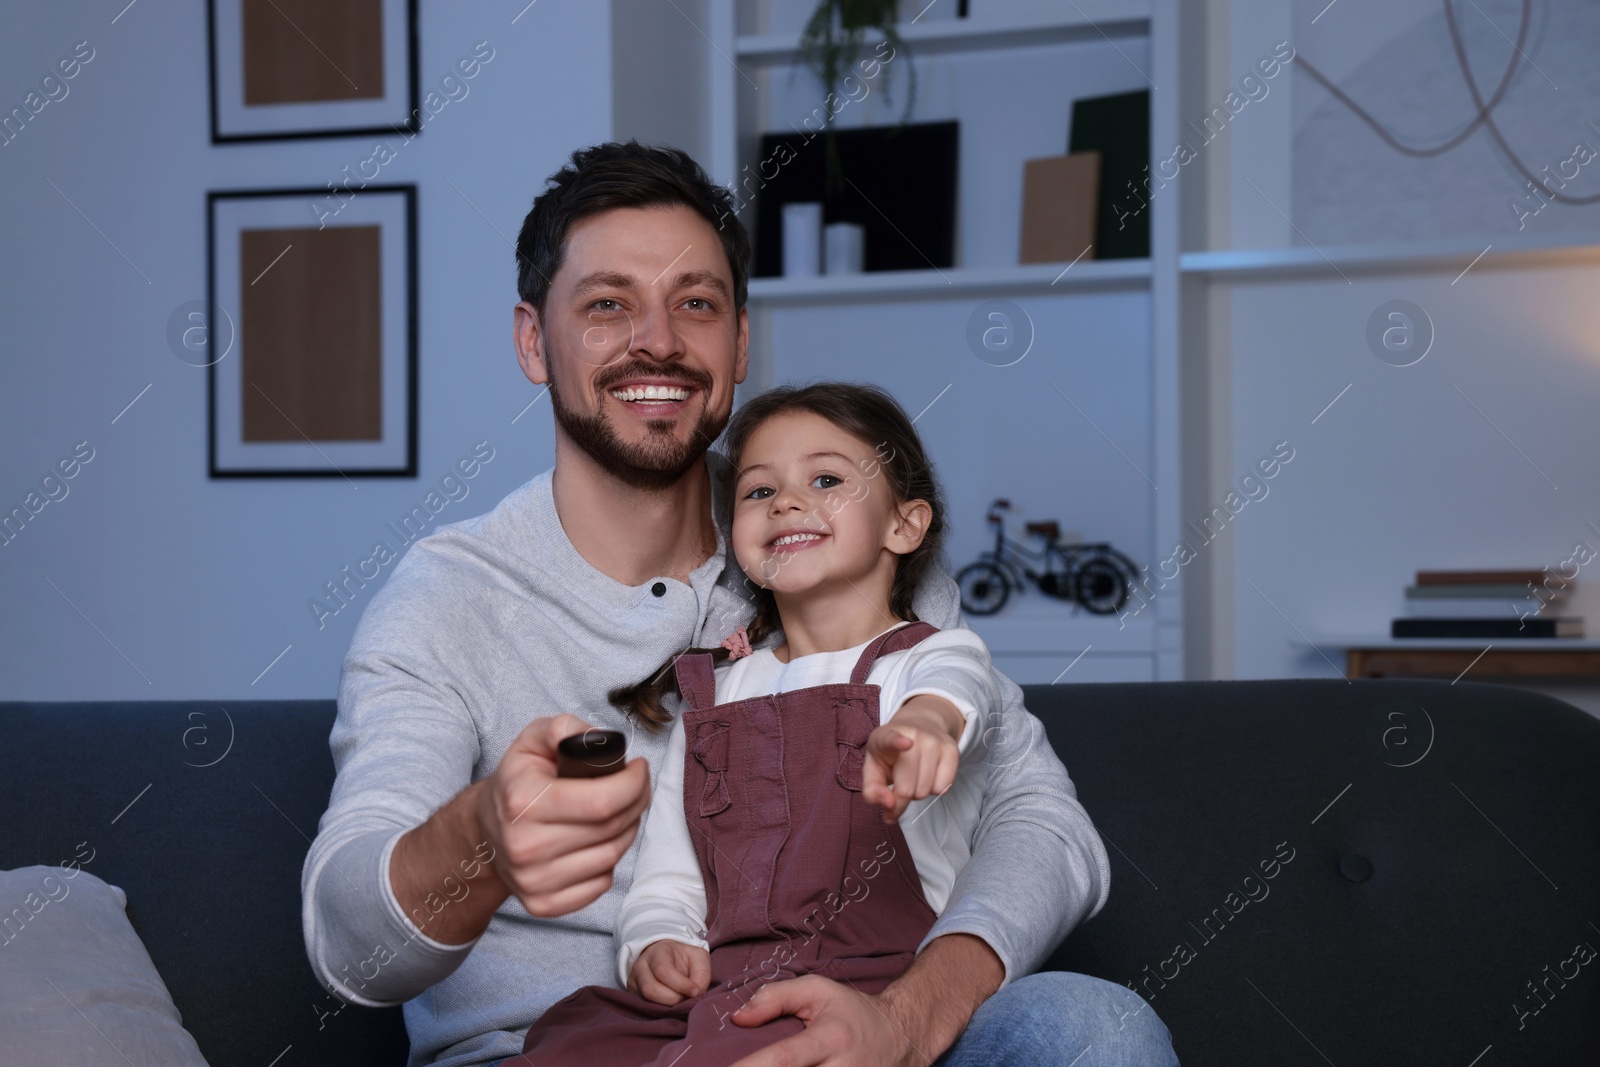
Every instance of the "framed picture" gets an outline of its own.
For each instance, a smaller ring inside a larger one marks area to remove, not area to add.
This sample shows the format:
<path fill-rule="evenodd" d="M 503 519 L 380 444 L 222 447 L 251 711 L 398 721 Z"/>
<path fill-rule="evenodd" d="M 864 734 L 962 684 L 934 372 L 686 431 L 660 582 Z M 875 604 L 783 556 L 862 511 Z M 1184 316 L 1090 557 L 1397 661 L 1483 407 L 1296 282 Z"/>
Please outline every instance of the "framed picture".
<path fill-rule="evenodd" d="M 212 143 L 418 131 L 417 0 L 208 0 Z"/>
<path fill-rule="evenodd" d="M 415 477 L 417 468 L 416 185 L 369 185 L 342 206 L 336 223 L 312 225 L 309 204 L 327 194 L 320 188 L 219 191 L 208 194 L 208 321 L 213 350 L 221 353 L 209 364 L 208 437 L 210 477 Z"/>
<path fill-rule="evenodd" d="M 849 184 L 830 196 L 826 194 L 825 145 L 815 132 L 763 133 L 760 143 L 761 160 L 782 162 L 774 177 L 763 182 L 756 203 L 755 245 L 752 277 L 782 276 L 782 213 L 785 203 L 823 202 L 823 223 L 852 222 L 864 228 L 864 271 L 921 270 L 954 266 L 959 159 L 959 123 L 951 121 L 836 130 L 837 145 L 842 171 Z"/>

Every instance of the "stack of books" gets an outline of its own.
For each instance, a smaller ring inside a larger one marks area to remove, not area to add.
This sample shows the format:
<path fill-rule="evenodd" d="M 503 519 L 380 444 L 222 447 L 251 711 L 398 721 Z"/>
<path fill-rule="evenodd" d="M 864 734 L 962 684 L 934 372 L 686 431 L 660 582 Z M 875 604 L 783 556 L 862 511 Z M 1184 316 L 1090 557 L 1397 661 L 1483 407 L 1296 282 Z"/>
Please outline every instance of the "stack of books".
<path fill-rule="evenodd" d="M 1581 638 L 1584 634 L 1582 617 L 1557 615 L 1569 583 L 1547 582 L 1543 570 L 1462 570 L 1458 571 L 1417 571 L 1414 584 L 1406 588 L 1407 615 L 1392 620 L 1392 638 L 1436 638 L 1501 639 L 1570 637 Z"/>

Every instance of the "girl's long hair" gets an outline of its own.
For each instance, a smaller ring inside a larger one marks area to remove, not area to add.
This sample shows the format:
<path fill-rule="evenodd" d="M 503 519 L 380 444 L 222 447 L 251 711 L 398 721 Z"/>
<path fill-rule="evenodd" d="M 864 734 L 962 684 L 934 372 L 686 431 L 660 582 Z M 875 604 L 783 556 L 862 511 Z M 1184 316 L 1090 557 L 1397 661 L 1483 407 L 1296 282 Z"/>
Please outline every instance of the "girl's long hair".
<path fill-rule="evenodd" d="M 871 481 L 881 476 L 897 507 L 914 499 L 928 502 L 932 516 L 919 547 L 899 557 L 890 595 L 890 612 L 902 621 L 918 621 L 912 605 L 916 590 L 930 571 L 942 565 L 946 528 L 944 500 L 933 467 L 910 418 L 893 397 L 878 387 L 838 381 L 821 381 L 802 386 L 778 386 L 748 401 L 732 416 L 723 441 L 727 460 L 722 498 L 730 516 L 734 506 L 733 493 L 745 446 L 756 429 L 778 414 L 795 411 L 814 413 L 875 448 L 875 470 L 857 472 Z M 655 731 L 672 720 L 662 703 L 666 693 L 678 694 L 675 665 L 679 656 L 710 652 L 716 665 L 728 659 L 728 648 L 688 648 L 672 657 L 649 678 L 637 684 L 617 688 L 608 695 L 611 701 Z M 751 646 L 758 646 L 781 627 L 772 590 L 746 579 L 754 594 L 755 618 L 746 628 Z"/>

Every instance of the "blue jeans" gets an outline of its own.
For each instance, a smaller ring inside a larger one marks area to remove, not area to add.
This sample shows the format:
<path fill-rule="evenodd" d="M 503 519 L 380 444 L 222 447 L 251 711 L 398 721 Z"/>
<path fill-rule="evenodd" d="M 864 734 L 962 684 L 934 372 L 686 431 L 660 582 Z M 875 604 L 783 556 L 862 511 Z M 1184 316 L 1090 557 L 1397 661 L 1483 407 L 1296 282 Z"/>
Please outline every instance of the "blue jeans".
<path fill-rule="evenodd" d="M 1147 1002 L 1129 987 L 1075 972 L 1047 971 L 1017 979 L 981 1005 L 956 1043 L 936 1061 L 935 1067 L 1179 1067 L 1168 1031 Z M 499 1067 L 503 1060 L 485 1067 Z"/>
<path fill-rule="evenodd" d="M 936 1061 L 936 1067 L 1179 1067 L 1168 1030 L 1148 1003 L 1129 987 L 1075 972 L 1044 971 L 1013 981 L 980 1006 L 957 1042 Z"/>

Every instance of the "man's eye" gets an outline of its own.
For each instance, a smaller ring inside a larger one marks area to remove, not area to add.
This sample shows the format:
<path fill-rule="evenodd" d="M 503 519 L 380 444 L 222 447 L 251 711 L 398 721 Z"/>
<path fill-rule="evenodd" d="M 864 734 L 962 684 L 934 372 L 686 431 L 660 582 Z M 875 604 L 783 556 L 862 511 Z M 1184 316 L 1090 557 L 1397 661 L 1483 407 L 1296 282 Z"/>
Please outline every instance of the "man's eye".
<path fill-rule="evenodd" d="M 689 298 L 685 303 L 696 303 L 704 305 L 705 309 L 710 309 L 709 301 L 704 298 Z"/>
<path fill-rule="evenodd" d="M 833 488 L 843 483 L 843 479 L 831 474 L 820 474 L 813 479 L 812 485 L 818 488 L 825 489 Z"/>
<path fill-rule="evenodd" d="M 615 310 L 621 306 L 617 301 L 610 298 L 603 298 L 594 302 L 590 307 L 600 310 L 608 311 Z M 613 305 L 610 307 L 600 307 L 600 305 Z"/>

